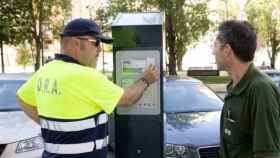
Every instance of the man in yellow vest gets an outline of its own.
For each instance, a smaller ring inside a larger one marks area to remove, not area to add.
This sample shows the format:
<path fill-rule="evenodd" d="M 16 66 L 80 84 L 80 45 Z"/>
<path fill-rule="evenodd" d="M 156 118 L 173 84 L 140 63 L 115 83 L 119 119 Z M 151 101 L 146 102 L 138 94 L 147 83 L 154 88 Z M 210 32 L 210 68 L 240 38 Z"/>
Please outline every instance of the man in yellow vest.
<path fill-rule="evenodd" d="M 128 88 L 124 90 L 110 81 L 102 74 L 95 69 L 99 52 L 101 51 L 100 42 L 111 43 L 112 39 L 103 36 L 99 27 L 95 22 L 85 19 L 75 19 L 66 25 L 61 35 L 61 53 L 55 55 L 55 59 L 47 64 L 36 72 L 17 92 L 18 100 L 24 111 L 29 117 L 41 126 L 42 136 L 44 140 L 44 147 L 43 158 L 65 158 L 69 157 L 74 158 L 106 158 L 107 153 L 108 135 L 108 114 L 112 113 L 116 106 L 129 106 L 136 102 L 141 96 L 147 87 L 159 79 L 160 73 L 154 66 L 150 66 L 146 69 L 141 78 Z"/>

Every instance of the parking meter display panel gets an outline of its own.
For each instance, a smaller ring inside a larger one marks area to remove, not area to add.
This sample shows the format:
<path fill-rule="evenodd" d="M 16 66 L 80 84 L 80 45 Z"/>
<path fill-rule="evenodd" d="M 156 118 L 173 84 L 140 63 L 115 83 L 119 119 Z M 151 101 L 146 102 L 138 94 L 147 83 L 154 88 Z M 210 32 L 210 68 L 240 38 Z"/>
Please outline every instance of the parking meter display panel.
<path fill-rule="evenodd" d="M 120 50 L 122 51 L 117 51 L 116 56 L 116 80 L 117 84 L 124 88 L 125 88 L 131 85 L 140 78 L 141 78 L 146 68 L 150 65 L 155 65 L 160 70 L 160 54 L 159 50 Z M 160 114 L 160 85 L 159 81 L 158 81 L 148 87 L 139 101 L 130 107 L 117 107 L 117 114 L 122 115 L 156 115 Z"/>

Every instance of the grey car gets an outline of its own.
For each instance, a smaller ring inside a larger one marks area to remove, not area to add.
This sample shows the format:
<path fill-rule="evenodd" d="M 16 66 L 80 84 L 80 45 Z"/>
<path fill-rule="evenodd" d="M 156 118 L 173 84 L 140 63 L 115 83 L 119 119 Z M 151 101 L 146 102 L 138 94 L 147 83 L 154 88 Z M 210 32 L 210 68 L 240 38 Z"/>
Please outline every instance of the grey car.
<path fill-rule="evenodd" d="M 223 101 L 211 90 L 200 81 L 192 78 L 169 77 L 165 80 L 164 89 L 164 104 L 165 122 L 164 126 L 165 140 L 165 157 L 188 158 L 215 158 L 218 156 L 219 142 L 219 126 L 221 110 L 223 105 Z"/>
<path fill-rule="evenodd" d="M 1 74 L 0 77 L 0 138 L 0 158 L 40 158 L 42 154 L 43 148 L 43 143 L 42 139 L 40 135 L 40 126 L 35 123 L 29 119 L 19 107 L 16 101 L 16 92 L 19 87 L 26 81 L 29 75 L 25 74 Z"/>
<path fill-rule="evenodd" d="M 200 81 L 192 78 L 171 76 L 172 77 L 166 77 L 164 81 L 164 113 L 165 157 L 168 158 L 215 158 L 218 156 L 219 142 L 219 126 L 221 110 L 224 102 L 210 89 Z M 111 142 L 110 144 L 113 151 L 114 149 L 114 131 L 113 120 L 111 116 L 109 129 Z"/>

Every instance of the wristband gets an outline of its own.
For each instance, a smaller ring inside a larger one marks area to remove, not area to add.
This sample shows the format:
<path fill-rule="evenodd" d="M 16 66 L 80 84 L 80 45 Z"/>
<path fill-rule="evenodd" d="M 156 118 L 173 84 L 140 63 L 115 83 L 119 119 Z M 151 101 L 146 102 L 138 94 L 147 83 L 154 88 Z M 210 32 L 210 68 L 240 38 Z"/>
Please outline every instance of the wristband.
<path fill-rule="evenodd" d="M 146 85 L 146 87 L 149 87 L 150 84 L 149 83 L 144 77 L 140 78 L 140 80 L 144 82 Z"/>

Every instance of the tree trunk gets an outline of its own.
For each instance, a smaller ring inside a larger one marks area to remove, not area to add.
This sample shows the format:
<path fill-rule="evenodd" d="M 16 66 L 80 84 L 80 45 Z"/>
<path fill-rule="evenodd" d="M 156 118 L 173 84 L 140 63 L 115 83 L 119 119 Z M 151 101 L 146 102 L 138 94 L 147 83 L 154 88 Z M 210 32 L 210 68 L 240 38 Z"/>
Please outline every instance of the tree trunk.
<path fill-rule="evenodd" d="M 275 69 L 275 62 L 277 51 L 277 42 L 276 35 L 276 31 L 273 31 L 271 41 L 271 64 L 270 62 L 271 69 Z"/>
<path fill-rule="evenodd" d="M 275 69 L 275 57 L 273 56 L 271 60 L 271 61 L 270 65 L 271 69 Z"/>
<path fill-rule="evenodd" d="M 40 35 L 41 41 L 41 57 L 42 67 L 45 63 L 44 54 L 44 45 L 43 41 L 44 43 L 43 38 L 42 28 L 40 29 L 41 31 Z"/>
<path fill-rule="evenodd" d="M 183 71 L 182 66 L 182 58 L 178 58 L 177 61 L 178 72 L 179 71 Z"/>
<path fill-rule="evenodd" d="M 177 53 L 177 59 L 176 59 L 177 61 L 177 65 L 178 71 L 183 71 L 182 67 L 182 63 L 183 57 L 181 54 Z"/>
<path fill-rule="evenodd" d="M 275 63 L 276 55 L 276 51 L 273 47 L 272 49 L 272 55 L 271 59 L 270 66 L 271 69 L 275 69 Z"/>
<path fill-rule="evenodd" d="M 5 73 L 5 70 L 4 65 L 5 67 L 4 62 L 4 57 L 3 46 L 3 42 L 1 39 L 0 43 L 1 47 L 1 63 L 2 69 L 2 73 Z"/>
<path fill-rule="evenodd" d="M 36 53 L 35 58 L 35 71 L 37 71 L 40 67 L 40 62 L 42 43 L 41 44 L 42 27 L 43 15 L 42 17 L 43 11 L 43 0 L 32 0 L 32 20 L 34 32 L 33 30 L 32 34 L 33 32 L 33 37 L 35 40 Z"/>
<path fill-rule="evenodd" d="M 173 25 L 172 16 L 170 15 L 166 15 L 167 21 L 167 29 L 169 36 L 167 36 L 167 41 L 169 49 L 167 50 L 169 50 L 168 55 L 169 53 L 169 62 L 168 66 L 169 70 L 169 75 L 177 75 L 176 68 L 176 60 L 175 43 L 175 35 Z"/>
<path fill-rule="evenodd" d="M 36 47 L 36 54 L 35 58 L 36 56 L 35 60 L 36 58 L 35 63 L 35 71 L 37 71 L 40 67 L 40 61 L 41 51 L 40 47 L 41 47 L 40 37 L 38 36 L 37 35 L 35 41 L 36 45 L 35 43 Z"/>

